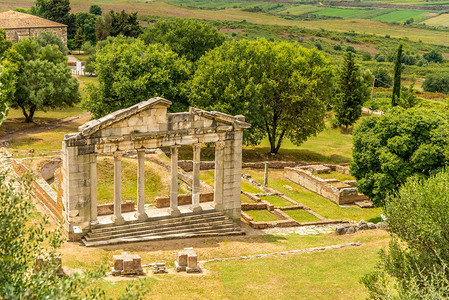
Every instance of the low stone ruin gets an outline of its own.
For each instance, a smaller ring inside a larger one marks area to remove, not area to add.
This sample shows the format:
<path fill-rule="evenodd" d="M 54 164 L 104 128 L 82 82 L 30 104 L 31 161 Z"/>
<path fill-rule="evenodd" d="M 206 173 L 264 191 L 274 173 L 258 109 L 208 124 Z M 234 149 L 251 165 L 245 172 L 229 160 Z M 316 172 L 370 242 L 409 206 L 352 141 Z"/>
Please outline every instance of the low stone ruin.
<path fill-rule="evenodd" d="M 284 176 L 288 179 L 311 191 L 340 205 L 345 204 L 355 204 L 363 208 L 374 207 L 367 196 L 359 193 L 358 192 L 355 186 L 355 181 L 349 180 L 342 182 L 336 179 L 323 179 L 313 174 L 320 174 L 329 173 L 333 171 L 339 172 L 345 174 L 349 174 L 349 170 L 347 167 L 338 165 L 308 165 L 294 168 L 288 167 L 284 168 Z"/>
<path fill-rule="evenodd" d="M 141 275 L 145 274 L 144 273 L 141 264 L 141 259 L 139 255 L 135 254 L 129 254 L 126 252 L 122 252 L 122 255 L 113 255 L 114 262 L 114 266 L 111 271 L 112 275 L 115 276 Z"/>
<path fill-rule="evenodd" d="M 150 264 L 150 267 L 152 267 L 152 273 L 155 274 L 163 274 L 168 273 L 167 269 L 166 268 L 165 262 L 157 262 L 153 264 Z"/>
<path fill-rule="evenodd" d="M 54 268 L 55 272 L 55 275 L 61 277 L 65 275 L 62 268 L 62 262 L 60 253 L 57 253 L 52 256 L 46 255 L 36 255 L 35 258 L 34 272 L 38 272 L 41 271 L 43 272 L 50 268 Z"/>
<path fill-rule="evenodd" d="M 178 252 L 177 258 L 175 262 L 175 270 L 178 272 L 186 271 L 188 273 L 200 273 L 201 269 L 198 264 L 198 258 L 196 254 L 193 249 L 194 248 L 184 248 L 184 250 Z"/>
<path fill-rule="evenodd" d="M 360 222 L 354 225 L 352 224 L 347 224 L 339 226 L 335 229 L 336 234 L 340 235 L 349 234 L 355 233 L 356 231 L 372 229 L 384 229 L 388 227 L 388 224 L 385 222 L 380 222 L 376 224 L 371 222 L 367 222 L 363 220 L 360 221 Z"/>

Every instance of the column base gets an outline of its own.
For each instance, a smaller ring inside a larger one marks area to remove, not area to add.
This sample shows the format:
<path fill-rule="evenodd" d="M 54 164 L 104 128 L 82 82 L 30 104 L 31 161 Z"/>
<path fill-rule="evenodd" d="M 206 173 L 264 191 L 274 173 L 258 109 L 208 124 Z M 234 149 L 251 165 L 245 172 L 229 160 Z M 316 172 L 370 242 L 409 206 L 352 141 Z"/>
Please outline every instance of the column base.
<path fill-rule="evenodd" d="M 139 221 L 146 221 L 148 219 L 148 215 L 146 213 L 142 213 L 142 214 L 137 212 L 136 214 L 135 212 L 135 216 L 138 220 Z"/>
<path fill-rule="evenodd" d="M 123 225 L 125 222 L 124 218 L 122 216 L 118 217 L 114 216 L 112 217 L 112 221 L 113 221 L 115 225 Z"/>
<path fill-rule="evenodd" d="M 203 212 L 202 211 L 202 207 L 200 206 L 192 206 L 192 212 L 197 213 Z"/>
<path fill-rule="evenodd" d="M 171 217 L 177 217 L 181 215 L 181 213 L 179 209 L 171 209 L 170 207 L 169 212 Z"/>
<path fill-rule="evenodd" d="M 98 225 L 99 223 L 99 221 L 97 220 L 93 221 L 91 221 L 90 223 L 91 227 L 93 225 Z"/>

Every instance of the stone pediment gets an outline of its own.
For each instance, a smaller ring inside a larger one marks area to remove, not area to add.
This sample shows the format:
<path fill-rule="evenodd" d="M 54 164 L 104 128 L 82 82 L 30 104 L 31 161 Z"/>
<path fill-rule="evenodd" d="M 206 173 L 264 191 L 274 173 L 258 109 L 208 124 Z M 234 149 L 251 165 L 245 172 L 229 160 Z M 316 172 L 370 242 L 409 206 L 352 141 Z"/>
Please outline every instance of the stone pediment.
<path fill-rule="evenodd" d="M 128 108 L 116 111 L 105 116 L 99 119 L 90 121 L 78 128 L 81 135 L 86 138 L 91 137 L 101 137 L 111 139 L 118 138 L 131 135 L 136 138 L 140 136 L 175 134 L 183 134 L 189 131 L 208 130 L 221 131 L 230 131 L 236 129 L 250 128 L 249 124 L 245 122 L 243 116 L 233 116 L 213 111 L 211 112 L 191 107 L 188 112 L 176 113 L 167 113 L 167 109 L 172 103 L 168 100 L 157 97 L 137 104 Z"/>

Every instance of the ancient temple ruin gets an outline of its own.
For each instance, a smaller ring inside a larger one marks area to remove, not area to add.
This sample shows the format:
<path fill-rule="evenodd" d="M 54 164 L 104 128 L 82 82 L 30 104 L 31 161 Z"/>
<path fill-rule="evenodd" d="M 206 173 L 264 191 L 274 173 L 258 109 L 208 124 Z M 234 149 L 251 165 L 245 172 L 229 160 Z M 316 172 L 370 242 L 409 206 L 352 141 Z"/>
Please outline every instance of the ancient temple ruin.
<path fill-rule="evenodd" d="M 117 111 L 96 120 L 91 121 L 79 127 L 79 132 L 65 135 L 62 145 L 62 165 L 63 215 L 65 227 L 70 238 L 75 239 L 77 231 L 88 232 L 100 227 L 97 216 L 97 156 L 104 154 L 114 155 L 114 213 L 112 217 L 113 223 L 109 226 L 124 226 L 129 223 L 137 223 L 142 222 L 151 223 L 144 206 L 144 160 L 145 150 L 169 146 L 171 155 L 170 199 L 169 217 L 176 218 L 183 217 L 178 205 L 178 148 L 183 145 L 191 145 L 193 149 L 193 175 L 191 215 L 199 215 L 203 213 L 199 202 L 200 194 L 200 153 L 203 143 L 215 143 L 215 169 L 213 206 L 215 212 L 223 214 L 228 218 L 237 222 L 241 219 L 240 208 L 242 145 L 243 130 L 250 126 L 242 115 L 234 116 L 212 111 L 207 111 L 191 107 L 188 112 L 174 113 L 167 113 L 167 109 L 172 103 L 164 98 L 153 98 L 128 108 Z M 136 220 L 131 222 L 124 219 L 121 210 L 121 158 L 124 152 L 137 150 L 137 205 Z"/>

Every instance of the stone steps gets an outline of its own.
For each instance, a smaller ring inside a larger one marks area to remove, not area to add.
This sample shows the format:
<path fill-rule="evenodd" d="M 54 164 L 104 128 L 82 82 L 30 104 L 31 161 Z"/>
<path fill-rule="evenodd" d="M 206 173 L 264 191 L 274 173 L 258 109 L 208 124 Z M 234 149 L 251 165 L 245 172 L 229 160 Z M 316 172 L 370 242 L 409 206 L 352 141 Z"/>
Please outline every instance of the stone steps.
<path fill-rule="evenodd" d="M 185 238 L 230 235 L 241 235 L 245 233 L 226 216 L 220 212 L 207 213 L 173 218 L 169 217 L 155 221 L 137 222 L 130 222 L 126 224 L 116 226 L 112 224 L 96 226 L 81 240 L 85 246 L 97 246 L 110 245 L 124 243 Z"/>

